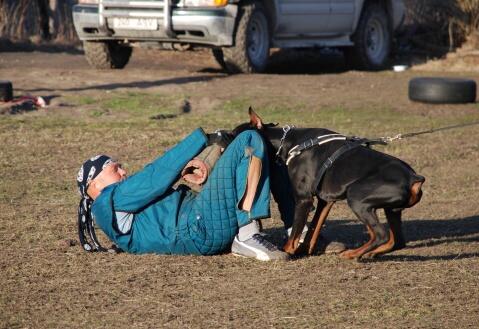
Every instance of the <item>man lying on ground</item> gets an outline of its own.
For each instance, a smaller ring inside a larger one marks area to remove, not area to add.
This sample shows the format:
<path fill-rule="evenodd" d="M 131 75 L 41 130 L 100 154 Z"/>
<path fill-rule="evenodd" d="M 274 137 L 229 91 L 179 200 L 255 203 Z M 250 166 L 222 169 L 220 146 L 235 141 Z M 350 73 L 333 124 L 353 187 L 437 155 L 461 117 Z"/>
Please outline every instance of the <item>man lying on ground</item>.
<path fill-rule="evenodd" d="M 126 172 L 116 160 L 104 155 L 94 157 L 84 163 L 78 174 L 78 188 L 82 197 L 79 207 L 79 224 L 80 238 L 85 249 L 93 249 L 85 240 L 86 223 L 92 223 L 92 214 L 96 223 L 109 238 L 123 251 L 138 254 L 146 253 L 211 255 L 231 251 L 235 255 L 266 261 L 290 259 L 290 255 L 280 250 L 260 233 L 259 219 L 270 217 L 270 175 L 268 155 L 264 141 L 256 131 L 245 131 L 234 139 L 227 133 L 206 134 L 199 127 L 178 144 L 134 175 L 127 177 Z M 175 189 L 173 188 L 186 164 L 208 146 L 215 143 L 226 148 L 199 193 L 194 193 L 185 185 L 180 185 Z M 289 199 L 290 205 L 282 204 L 282 208 L 294 209 L 294 200 Z"/>

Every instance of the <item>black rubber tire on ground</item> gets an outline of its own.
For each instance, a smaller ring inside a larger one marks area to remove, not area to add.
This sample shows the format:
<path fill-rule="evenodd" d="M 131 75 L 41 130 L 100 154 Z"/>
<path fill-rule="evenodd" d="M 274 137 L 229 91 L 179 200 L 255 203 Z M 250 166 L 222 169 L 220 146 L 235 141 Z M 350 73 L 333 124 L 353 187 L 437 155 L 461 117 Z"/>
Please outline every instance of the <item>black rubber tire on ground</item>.
<path fill-rule="evenodd" d="M 351 67 L 359 70 L 372 71 L 376 71 L 384 68 L 387 64 L 392 47 L 392 38 L 391 25 L 389 21 L 388 16 L 384 9 L 378 4 L 371 2 L 365 2 L 357 28 L 351 38 L 354 44 L 352 48 L 345 49 L 346 59 Z"/>
<path fill-rule="evenodd" d="M 95 69 L 122 69 L 128 64 L 132 51 L 132 47 L 120 46 L 118 43 L 110 41 L 100 41 L 96 42 L 90 41 L 83 41 L 83 46 L 88 63 Z"/>
<path fill-rule="evenodd" d="M 467 79 L 429 77 L 425 77 L 421 78 L 414 78 L 410 80 L 408 94 L 409 92 L 409 99 L 413 101 L 437 104 L 453 104 L 470 103 L 476 101 L 476 93 L 477 87 L 475 81 Z"/>
<path fill-rule="evenodd" d="M 213 56 L 215 60 L 220 66 L 223 70 L 228 70 L 228 69 L 224 60 L 224 55 L 222 50 L 220 49 L 214 49 L 213 47 L 212 52 Z"/>
<path fill-rule="evenodd" d="M 227 68 L 230 73 L 260 73 L 264 71 L 267 62 L 269 58 L 270 42 L 270 30 L 268 16 L 262 4 L 258 2 L 248 2 L 239 7 L 235 37 L 234 46 L 223 48 L 223 57 Z"/>
<path fill-rule="evenodd" d="M 13 91 L 12 84 L 10 81 L 0 80 L 0 102 L 7 102 L 12 100 L 13 98 Z"/>

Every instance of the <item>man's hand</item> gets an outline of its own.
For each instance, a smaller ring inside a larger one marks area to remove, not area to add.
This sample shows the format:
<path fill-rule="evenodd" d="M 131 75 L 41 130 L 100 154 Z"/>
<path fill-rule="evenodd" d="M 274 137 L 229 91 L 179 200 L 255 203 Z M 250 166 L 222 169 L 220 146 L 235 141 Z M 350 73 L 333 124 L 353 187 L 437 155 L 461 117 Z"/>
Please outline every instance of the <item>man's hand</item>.
<path fill-rule="evenodd" d="M 206 134 L 210 145 L 215 144 L 217 144 L 223 148 L 225 148 L 233 141 L 234 137 L 229 131 L 223 130 L 219 130 L 214 133 L 210 134 Z"/>

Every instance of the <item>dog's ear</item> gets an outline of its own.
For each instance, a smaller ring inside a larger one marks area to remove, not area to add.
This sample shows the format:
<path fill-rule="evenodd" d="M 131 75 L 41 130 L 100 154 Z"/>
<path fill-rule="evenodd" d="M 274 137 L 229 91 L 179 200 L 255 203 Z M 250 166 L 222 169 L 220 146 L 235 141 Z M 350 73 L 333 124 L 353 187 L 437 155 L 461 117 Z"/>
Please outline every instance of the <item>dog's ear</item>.
<path fill-rule="evenodd" d="M 262 120 L 261 119 L 254 111 L 251 106 L 249 108 L 250 122 L 252 126 L 259 130 L 262 130 L 263 126 Z"/>

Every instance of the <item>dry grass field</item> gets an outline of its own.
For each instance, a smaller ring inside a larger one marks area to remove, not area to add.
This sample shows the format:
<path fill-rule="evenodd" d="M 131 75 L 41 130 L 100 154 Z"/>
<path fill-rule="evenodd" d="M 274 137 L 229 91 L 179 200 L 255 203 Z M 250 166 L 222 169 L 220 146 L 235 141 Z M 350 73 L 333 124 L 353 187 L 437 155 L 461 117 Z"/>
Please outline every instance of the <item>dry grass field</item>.
<path fill-rule="evenodd" d="M 265 121 L 302 127 L 310 126 L 325 127 L 342 133 L 373 138 L 479 121 L 478 103 L 458 105 L 432 105 L 411 102 L 407 97 L 408 83 L 412 77 L 429 76 L 459 77 L 479 80 L 479 73 L 467 64 L 459 67 L 446 61 L 434 66 L 419 66 L 401 73 L 386 71 L 371 73 L 344 70 L 340 64 L 327 58 L 313 60 L 303 53 L 288 57 L 277 56 L 264 75 L 228 75 L 221 71 L 210 55 L 204 52 L 160 53 L 134 52 L 131 64 L 123 70 L 101 72 L 92 70 L 80 53 L 0 52 L 0 79 L 12 81 L 15 95 L 42 96 L 49 105 L 45 108 L 16 105 L 0 105 L 0 328 L 478 328 L 479 321 L 479 126 L 466 127 L 394 141 L 377 149 L 401 158 L 426 177 L 423 200 L 416 206 L 404 212 L 404 232 L 408 247 L 372 260 L 346 261 L 333 254 L 316 254 L 287 262 L 262 262 L 239 258 L 226 254 L 213 257 L 87 253 L 78 245 L 64 246 L 65 239 L 77 239 L 76 226 L 77 207 L 76 174 L 82 163 L 92 155 L 106 153 L 120 160 L 129 173 L 136 172 L 200 125 L 209 131 L 219 128 L 231 128 L 247 119 L 247 109 L 250 104 Z M 354 216 L 345 203 L 340 203 L 332 210 L 323 232 L 324 240 L 337 240 L 352 248 L 362 245 L 368 238 L 366 229 Z M 272 203 L 272 217 L 262 223 L 279 243 L 281 225 L 276 208 Z M 169 119 L 151 119 L 171 114 Z"/>

